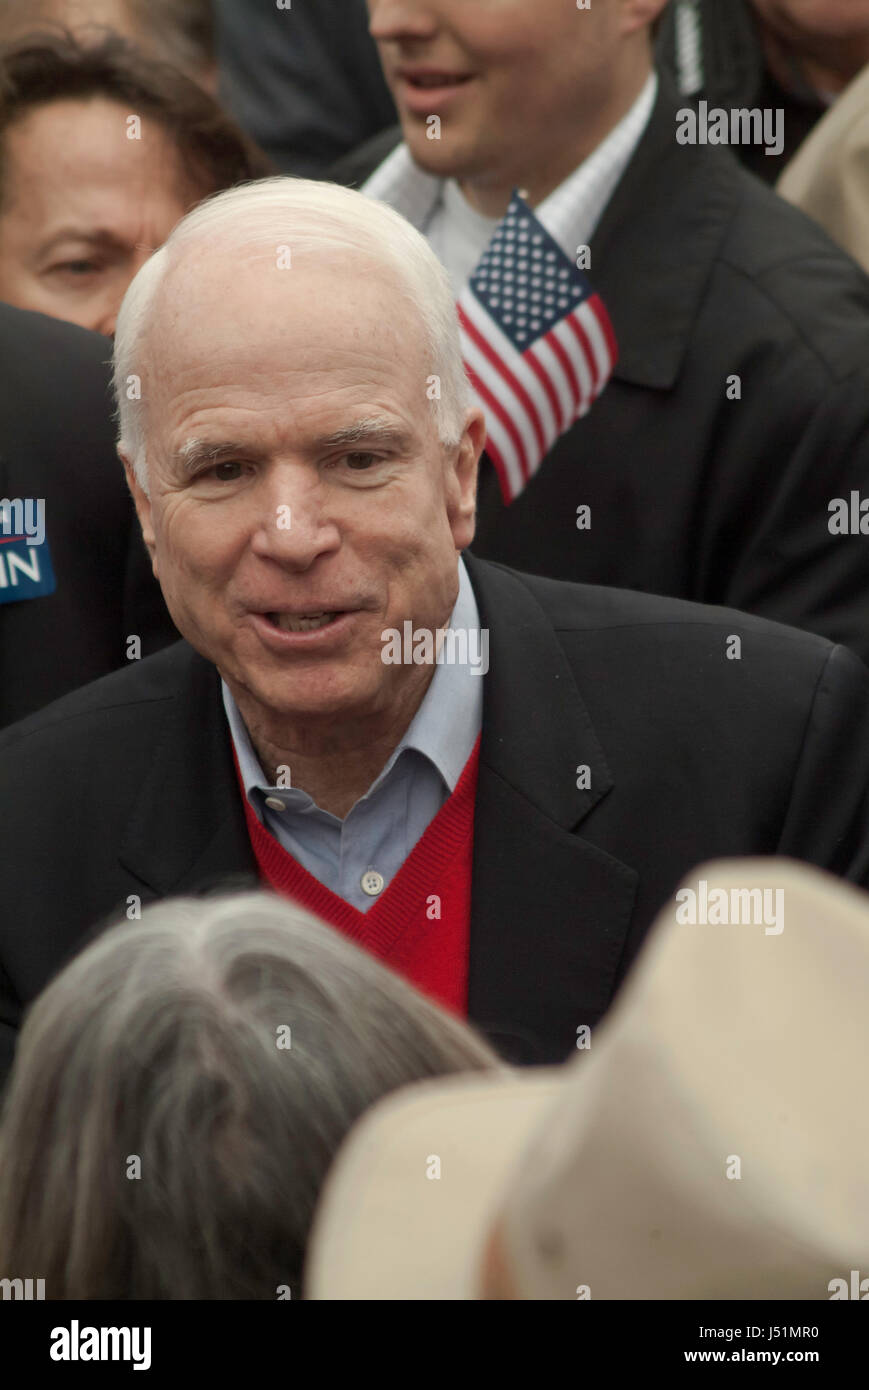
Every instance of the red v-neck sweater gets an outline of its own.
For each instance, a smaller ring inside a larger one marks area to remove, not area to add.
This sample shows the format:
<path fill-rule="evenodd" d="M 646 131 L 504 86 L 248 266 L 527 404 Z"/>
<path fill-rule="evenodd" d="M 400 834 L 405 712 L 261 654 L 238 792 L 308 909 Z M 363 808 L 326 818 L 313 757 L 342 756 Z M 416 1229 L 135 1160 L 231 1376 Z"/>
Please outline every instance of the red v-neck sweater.
<path fill-rule="evenodd" d="M 466 1016 L 474 817 L 480 741 L 479 735 L 455 788 L 410 853 L 401 868 L 367 912 L 360 911 L 313 877 L 260 823 L 247 798 L 236 761 L 248 831 L 261 879 L 276 891 L 306 907 L 410 981 L 423 992 L 462 1017 Z"/>

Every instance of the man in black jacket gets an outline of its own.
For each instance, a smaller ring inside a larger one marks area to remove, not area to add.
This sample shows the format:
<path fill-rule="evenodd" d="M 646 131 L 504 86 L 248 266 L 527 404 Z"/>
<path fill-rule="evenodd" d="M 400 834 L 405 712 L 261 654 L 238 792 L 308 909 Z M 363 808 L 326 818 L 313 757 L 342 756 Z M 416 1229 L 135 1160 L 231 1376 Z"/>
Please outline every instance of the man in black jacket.
<path fill-rule="evenodd" d="M 839 528 L 840 502 L 869 499 L 869 282 L 820 229 L 741 170 L 731 150 L 708 143 L 678 143 L 677 132 L 690 135 L 678 95 L 665 74 L 653 75 L 649 26 L 662 0 L 606 0 L 579 11 L 556 0 L 508 0 L 495 11 L 450 0 L 370 0 L 371 25 L 399 109 L 403 132 L 379 138 L 334 169 L 334 176 L 392 204 L 423 230 L 451 273 L 458 296 L 515 188 L 523 188 L 539 219 L 572 258 L 587 245 L 589 277 L 609 309 L 620 351 L 614 375 L 595 408 L 560 437 L 521 494 L 506 507 L 488 458 L 481 469 L 476 553 L 533 572 L 730 605 L 805 628 L 869 654 L 869 547 L 858 527 Z"/>
<path fill-rule="evenodd" d="M 756 854 L 799 857 L 859 883 L 869 881 L 869 675 L 847 649 L 752 616 L 665 599 L 526 576 L 470 557 L 482 413 L 468 404 L 449 283 L 423 240 L 394 214 L 347 190 L 292 179 L 230 191 L 188 216 L 132 284 L 121 310 L 115 347 L 117 384 L 136 373 L 142 400 L 122 400 L 120 448 L 160 583 L 184 641 L 57 703 L 0 736 L 3 902 L 0 924 L 0 1047 L 7 1066 L 23 1009 L 96 922 L 118 913 L 135 919 L 145 901 L 261 878 L 306 905 L 482 1028 L 512 1060 L 553 1063 L 589 1040 L 658 910 L 691 866 L 714 857 Z M 757 950 L 770 950 L 783 925 L 710 916 L 691 930 L 757 931 Z M 445 388 L 436 402 L 423 389 L 433 369 Z M 276 228 L 292 261 L 274 255 Z"/>
<path fill-rule="evenodd" d="M 40 315 L 0 305 L 0 500 L 10 504 L 0 516 L 0 727 L 19 719 L 64 694 L 177 639 L 147 558 L 115 451 L 108 364 L 111 348 L 107 339 Z M 39 513 L 45 537 L 39 537 Z"/>
<path fill-rule="evenodd" d="M 740 146 L 737 152 L 744 165 L 767 182 L 774 183 L 814 126 L 869 61 L 869 3 L 865 0 L 725 0 L 671 0 L 664 14 L 656 45 L 656 60 L 672 74 L 681 92 L 694 102 L 705 101 L 711 106 L 733 108 L 765 107 L 783 111 L 781 149 L 768 157 L 764 149 L 751 145 Z"/>

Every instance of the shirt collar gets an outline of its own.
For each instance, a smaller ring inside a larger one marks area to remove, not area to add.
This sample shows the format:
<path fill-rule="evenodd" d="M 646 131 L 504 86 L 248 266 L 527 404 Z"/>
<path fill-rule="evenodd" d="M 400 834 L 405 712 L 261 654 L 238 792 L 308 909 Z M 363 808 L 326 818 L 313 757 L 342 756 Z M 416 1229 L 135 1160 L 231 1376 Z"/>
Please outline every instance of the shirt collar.
<path fill-rule="evenodd" d="M 483 680 L 469 665 L 445 663 L 435 666 L 433 675 L 421 704 L 403 737 L 365 796 L 371 795 L 389 775 L 403 752 L 413 750 L 423 756 L 440 774 L 450 793 L 454 790 L 482 727 Z M 278 789 L 267 782 L 238 707 L 226 683 L 221 681 L 224 706 L 247 800 L 256 808 L 253 792 L 267 793 Z M 458 563 L 459 591 L 449 624 L 455 630 L 468 632 L 479 627 L 479 611 L 466 567 L 460 556 Z M 310 807 L 315 804 L 309 798 L 304 798 Z"/>
<path fill-rule="evenodd" d="M 537 218 L 573 260 L 578 245 L 588 244 L 609 200 L 641 138 L 654 106 L 658 88 L 657 75 L 653 70 L 631 108 L 600 144 L 534 211 Z M 443 195 L 444 181 L 427 173 L 416 165 L 406 144 L 402 142 L 372 174 L 360 190 L 368 196 L 382 200 L 404 216 L 419 230 L 424 231 Z"/>
<path fill-rule="evenodd" d="M 658 88 L 658 76 L 653 70 L 631 108 L 600 144 L 535 210 L 536 217 L 572 259 L 577 255 L 577 246 L 589 243 L 610 199 L 642 137 L 654 107 Z"/>

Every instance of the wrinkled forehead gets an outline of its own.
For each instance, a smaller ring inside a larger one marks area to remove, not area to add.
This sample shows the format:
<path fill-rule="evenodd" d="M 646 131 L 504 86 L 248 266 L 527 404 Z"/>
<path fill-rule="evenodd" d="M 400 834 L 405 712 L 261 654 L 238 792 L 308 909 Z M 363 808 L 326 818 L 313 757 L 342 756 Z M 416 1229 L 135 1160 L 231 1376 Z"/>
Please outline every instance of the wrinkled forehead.
<path fill-rule="evenodd" d="M 386 265 L 352 252 L 297 249 L 287 242 L 223 251 L 207 251 L 195 245 L 171 262 L 154 298 L 148 331 L 163 352 L 199 350 L 204 346 L 245 345 L 252 341 L 283 346 L 333 342 L 336 350 L 375 339 L 408 349 L 423 335 L 422 323 L 410 307 L 398 274 Z"/>
<path fill-rule="evenodd" d="M 316 393 L 337 385 L 391 382 L 394 391 L 425 400 L 423 384 L 432 367 L 422 320 L 392 268 L 346 251 L 325 254 L 279 243 L 230 251 L 194 244 L 172 260 L 153 298 L 141 346 L 150 402 L 167 404 L 181 393 L 226 389 L 237 396 L 247 389 L 263 395 L 282 390 Z"/>

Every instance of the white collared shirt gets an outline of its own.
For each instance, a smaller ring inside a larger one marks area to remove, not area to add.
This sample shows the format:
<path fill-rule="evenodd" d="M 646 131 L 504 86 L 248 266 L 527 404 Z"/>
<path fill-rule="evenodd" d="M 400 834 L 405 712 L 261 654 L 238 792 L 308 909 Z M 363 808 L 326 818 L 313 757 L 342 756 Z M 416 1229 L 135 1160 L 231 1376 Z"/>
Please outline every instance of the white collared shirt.
<path fill-rule="evenodd" d="M 485 218 L 468 203 L 456 180 L 441 180 L 417 167 L 403 141 L 363 184 L 361 192 L 390 204 L 426 235 L 451 276 L 457 298 L 482 255 L 500 219 Z M 658 85 L 657 75 L 652 71 L 633 106 L 591 154 L 534 210 L 538 219 L 573 261 L 579 245 L 588 244 L 618 183 L 645 130 L 655 102 Z"/>

